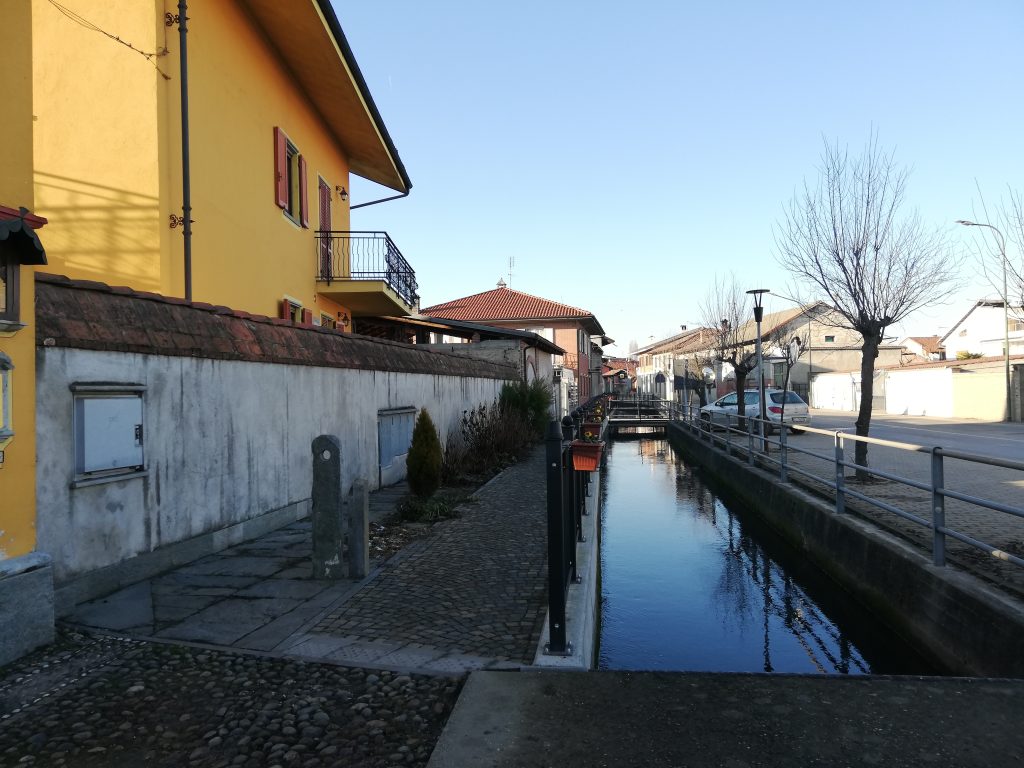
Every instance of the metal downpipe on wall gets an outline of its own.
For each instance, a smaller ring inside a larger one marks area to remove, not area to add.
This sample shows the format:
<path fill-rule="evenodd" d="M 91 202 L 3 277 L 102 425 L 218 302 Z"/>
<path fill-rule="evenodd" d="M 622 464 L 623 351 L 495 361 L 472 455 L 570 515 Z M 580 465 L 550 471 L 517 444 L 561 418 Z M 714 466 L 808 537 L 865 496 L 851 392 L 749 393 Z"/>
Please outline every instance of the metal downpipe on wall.
<path fill-rule="evenodd" d="M 182 145 L 183 238 L 184 244 L 184 298 L 188 301 L 192 301 L 191 224 L 189 128 L 188 95 L 187 52 L 187 3 L 183 0 L 178 1 L 178 14 L 180 49 L 180 74 Z"/>

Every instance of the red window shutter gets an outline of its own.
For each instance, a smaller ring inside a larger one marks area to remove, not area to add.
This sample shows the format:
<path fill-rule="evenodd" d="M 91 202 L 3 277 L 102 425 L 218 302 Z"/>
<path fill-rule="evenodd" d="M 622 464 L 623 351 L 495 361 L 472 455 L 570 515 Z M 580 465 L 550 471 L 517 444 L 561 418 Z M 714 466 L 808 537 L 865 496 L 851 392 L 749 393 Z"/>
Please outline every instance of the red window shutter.
<path fill-rule="evenodd" d="M 301 225 L 304 229 L 309 227 L 309 212 L 307 186 L 307 166 L 304 156 L 300 155 L 298 159 L 299 183 L 299 196 L 300 218 Z"/>
<path fill-rule="evenodd" d="M 280 208 L 285 209 L 288 203 L 287 142 L 287 135 L 278 127 L 274 127 L 274 160 L 275 182 L 275 203 Z"/>
<path fill-rule="evenodd" d="M 308 309 L 301 309 L 301 323 L 304 325 L 312 325 L 312 311 Z"/>
<path fill-rule="evenodd" d="M 279 319 L 290 319 L 291 315 L 291 307 L 290 303 L 286 300 L 281 300 L 279 303 Z"/>

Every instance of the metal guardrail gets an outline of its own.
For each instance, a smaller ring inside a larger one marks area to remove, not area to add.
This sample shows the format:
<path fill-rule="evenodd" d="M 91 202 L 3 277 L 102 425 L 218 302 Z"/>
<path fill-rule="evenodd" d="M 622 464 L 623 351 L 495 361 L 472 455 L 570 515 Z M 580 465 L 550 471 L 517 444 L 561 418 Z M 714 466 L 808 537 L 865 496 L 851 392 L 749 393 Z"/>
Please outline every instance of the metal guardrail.
<path fill-rule="evenodd" d="M 397 293 L 410 307 L 415 306 L 419 298 L 415 272 L 386 232 L 366 231 L 316 231 L 317 281 L 330 283 L 337 281 L 383 281 Z"/>
<path fill-rule="evenodd" d="M 690 412 L 688 406 L 677 406 L 673 410 L 673 420 L 682 422 L 687 429 L 714 447 L 722 446 L 728 455 L 744 456 L 751 467 L 759 461 L 777 469 L 781 482 L 789 482 L 790 475 L 801 475 L 834 490 L 834 509 L 839 514 L 845 513 L 847 497 L 855 498 L 933 532 L 931 551 L 935 566 L 946 566 L 946 537 L 950 537 L 1000 560 L 1024 567 L 1024 559 L 948 526 L 945 515 L 946 499 L 954 499 L 971 505 L 1024 519 L 1024 509 L 945 487 L 945 457 L 981 465 L 999 467 L 1024 472 L 1024 462 L 996 458 L 954 450 L 859 436 L 839 430 L 826 430 L 800 425 L 800 432 L 824 435 L 833 439 L 834 450 L 829 454 L 793 446 L 786 439 L 787 430 L 781 429 L 777 438 L 760 435 L 754 428 L 764 429 L 758 416 L 733 417 L 730 413 L 724 426 L 704 420 L 698 411 Z M 848 443 L 862 442 L 904 451 L 931 455 L 930 481 L 926 483 L 846 460 Z M 848 487 L 845 476 L 847 468 L 927 492 L 931 495 L 931 519 L 927 519 L 882 500 Z M 793 464 L 788 458 L 791 451 L 831 463 L 831 480 Z M 746 439 L 746 447 L 737 444 L 730 438 L 734 434 Z M 771 444 L 778 447 L 777 458 L 769 453 Z M 714 434 L 718 425 L 725 432 L 724 438 Z"/>
<path fill-rule="evenodd" d="M 606 396 L 600 395 L 589 400 L 560 421 L 550 421 L 546 437 L 546 482 L 547 504 L 549 641 L 545 648 L 545 654 L 567 656 L 572 655 L 572 648 L 566 637 L 566 605 L 569 586 L 580 581 L 577 566 L 577 543 L 583 542 L 583 516 L 587 515 L 586 500 L 592 479 L 590 471 L 574 469 L 572 441 L 581 434 L 584 413 Z M 602 438 L 606 422 L 602 418 L 601 429 L 598 438 Z"/>

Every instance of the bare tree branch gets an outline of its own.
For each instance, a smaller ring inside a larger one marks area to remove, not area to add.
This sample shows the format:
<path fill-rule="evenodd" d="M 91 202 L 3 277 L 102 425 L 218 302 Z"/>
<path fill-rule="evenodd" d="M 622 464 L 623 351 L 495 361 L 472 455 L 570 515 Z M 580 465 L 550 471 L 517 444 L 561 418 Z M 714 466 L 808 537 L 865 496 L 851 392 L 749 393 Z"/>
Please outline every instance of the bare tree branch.
<path fill-rule="evenodd" d="M 805 182 L 786 206 L 775 230 L 776 259 L 813 297 L 829 303 L 862 338 L 861 397 L 856 434 L 865 436 L 869 433 L 874 363 L 886 329 L 920 308 L 945 300 L 955 292 L 959 262 L 939 229 L 926 227 L 916 212 L 903 213 L 909 171 L 895 163 L 894 154 L 882 151 L 873 132 L 862 152 L 854 158 L 837 144 L 824 143 L 816 187 Z M 857 442 L 856 463 L 867 464 L 867 445 Z"/>
<path fill-rule="evenodd" d="M 747 375 L 756 367 L 756 350 L 749 340 L 742 337 L 743 326 L 752 315 L 749 298 L 739 286 L 733 274 L 726 278 L 715 277 L 714 286 L 709 290 L 701 307 L 701 323 L 713 332 L 712 353 L 715 361 L 728 364 L 734 369 L 737 391 L 743 392 Z M 744 415 L 744 399 L 739 397 L 738 414 Z"/>

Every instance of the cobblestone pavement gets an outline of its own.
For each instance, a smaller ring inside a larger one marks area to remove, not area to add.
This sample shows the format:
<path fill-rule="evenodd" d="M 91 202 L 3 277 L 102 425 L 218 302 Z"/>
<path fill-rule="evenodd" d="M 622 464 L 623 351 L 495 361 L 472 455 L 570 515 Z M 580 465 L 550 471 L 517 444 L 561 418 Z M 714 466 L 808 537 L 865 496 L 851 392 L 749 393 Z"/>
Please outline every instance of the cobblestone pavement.
<path fill-rule="evenodd" d="M 847 489 L 875 498 L 928 521 L 928 526 L 913 522 L 863 501 L 848 496 L 847 504 L 850 511 L 918 546 L 930 556 L 932 545 L 931 519 L 932 515 L 931 493 L 896 481 L 877 479 L 867 483 L 853 480 L 853 471 L 847 469 Z M 944 488 L 1019 508 L 1024 507 L 1024 472 L 947 458 L 944 462 Z M 1019 557 L 1024 557 L 1024 519 L 952 499 L 946 499 L 946 522 L 948 527 Z M 791 473 L 790 479 L 832 500 L 835 492 L 819 480 L 834 482 L 834 439 L 824 435 L 807 433 L 787 438 L 788 451 L 787 462 L 807 474 Z M 947 536 L 946 543 L 948 561 L 1011 593 L 1024 595 L 1024 569 Z M 869 467 L 925 484 L 931 483 L 931 458 L 928 454 L 871 444 L 868 455 Z M 745 451 L 747 437 L 734 436 L 733 443 Z M 853 462 L 853 441 L 847 444 L 847 461 Z M 809 451 L 829 458 L 814 457 L 798 451 Z M 778 447 L 772 446 L 772 457 L 778 461 Z M 767 469 L 777 473 L 777 463 Z M 725 433 L 718 431 L 719 445 Z"/>
<path fill-rule="evenodd" d="M 294 661 L 61 630 L 56 643 L 0 670 L 0 768 L 27 766 L 101 768 L 131 766 L 174 766 L 317 768 L 321 766 L 373 767 L 425 765 L 454 703 L 461 681 L 453 677 L 409 675 Z"/>
<path fill-rule="evenodd" d="M 543 446 L 538 446 L 529 457 L 501 474 L 479 490 L 474 499 L 460 508 L 460 518 L 436 525 L 429 536 L 413 544 L 341 605 L 329 611 L 291 651 L 300 655 L 309 647 L 331 659 L 361 658 L 348 655 L 377 647 L 376 663 L 385 664 L 398 653 L 411 665 L 445 669 L 436 660 L 438 649 L 447 649 L 451 669 L 531 664 L 541 631 L 546 607 L 546 548 L 544 464 Z M 452 656 L 451 652 L 464 654 L 461 658 Z"/>

